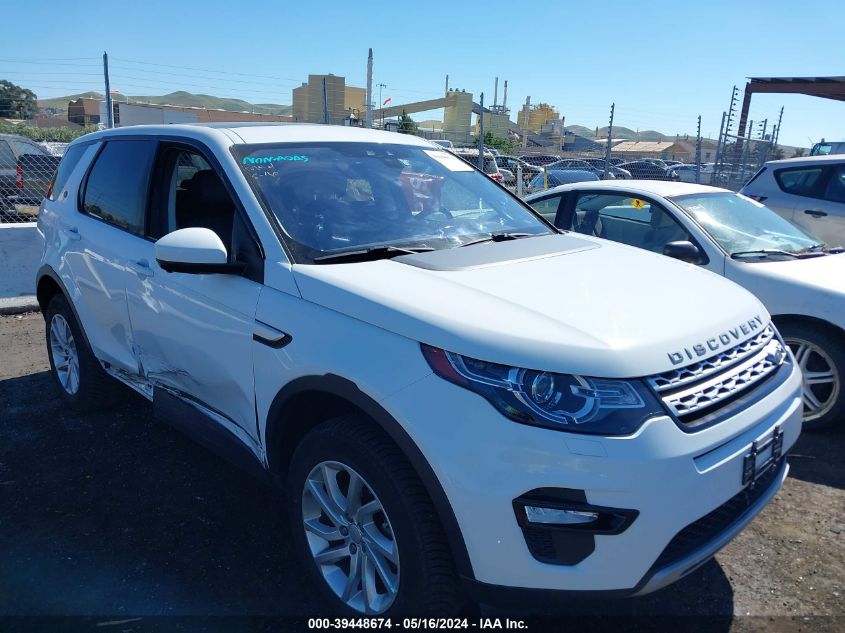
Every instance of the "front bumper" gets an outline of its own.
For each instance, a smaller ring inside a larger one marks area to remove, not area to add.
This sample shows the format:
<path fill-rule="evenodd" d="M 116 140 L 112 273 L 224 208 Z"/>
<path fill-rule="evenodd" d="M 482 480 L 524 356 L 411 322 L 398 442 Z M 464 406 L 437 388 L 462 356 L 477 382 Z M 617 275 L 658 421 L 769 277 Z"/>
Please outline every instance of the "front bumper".
<path fill-rule="evenodd" d="M 402 424 L 429 461 L 442 486 L 457 519 L 472 568 L 471 588 L 509 592 L 539 590 L 639 594 L 657 590 L 698 568 L 726 544 L 772 499 L 786 475 L 787 465 L 781 464 L 766 491 L 715 535 L 662 567 L 654 565 L 675 536 L 742 492 L 743 462 L 753 442 L 766 442 L 778 428 L 783 432 L 783 452 L 791 448 L 801 431 L 801 375 L 794 367 L 788 378 L 773 391 L 717 425 L 692 433 L 683 432 L 668 416 L 652 419 L 633 436 L 604 438 L 524 426 L 503 418 L 482 397 L 430 375 L 381 403 Z M 590 505 L 637 510 L 637 518 L 622 534 L 596 535 L 594 551 L 575 565 L 541 563 L 531 553 L 514 514 L 512 501 L 531 490 L 547 488 L 583 491 Z"/>

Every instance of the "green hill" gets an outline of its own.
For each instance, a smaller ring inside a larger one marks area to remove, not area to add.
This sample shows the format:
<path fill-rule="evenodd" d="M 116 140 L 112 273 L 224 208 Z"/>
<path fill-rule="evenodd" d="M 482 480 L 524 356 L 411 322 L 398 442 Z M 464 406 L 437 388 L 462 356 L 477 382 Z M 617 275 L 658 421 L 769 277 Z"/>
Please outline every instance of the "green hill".
<path fill-rule="evenodd" d="M 244 111 L 265 114 L 289 114 L 292 109 L 290 105 L 270 104 L 255 104 L 239 99 L 217 97 L 210 95 L 189 93 L 185 91 L 179 91 L 159 96 L 151 95 L 114 95 L 115 100 L 122 101 L 128 99 L 130 103 L 143 103 L 224 110 L 238 112 Z M 38 100 L 39 106 L 45 108 L 54 108 L 61 112 L 66 111 L 68 102 L 81 97 L 102 99 L 104 94 L 96 92 L 88 92 L 68 96 Z"/>
<path fill-rule="evenodd" d="M 627 127 L 614 125 L 613 130 L 613 138 L 618 139 L 648 141 L 674 140 L 674 135 L 667 135 L 658 131 L 652 130 L 644 130 L 637 133 L 637 131 Z M 575 124 L 566 126 L 565 129 L 581 136 L 593 139 L 596 135 L 596 129 Z M 598 137 L 603 138 L 607 135 L 607 126 L 598 128 Z"/>

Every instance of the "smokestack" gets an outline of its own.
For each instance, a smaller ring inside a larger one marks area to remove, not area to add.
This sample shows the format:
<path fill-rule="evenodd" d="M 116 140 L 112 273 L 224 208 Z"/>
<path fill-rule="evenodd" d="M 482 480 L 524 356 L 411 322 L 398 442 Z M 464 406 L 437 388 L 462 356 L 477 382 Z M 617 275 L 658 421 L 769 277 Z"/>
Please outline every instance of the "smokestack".
<path fill-rule="evenodd" d="M 447 73 L 446 77 L 445 86 L 445 91 L 447 95 L 449 91 L 449 76 Z"/>
<path fill-rule="evenodd" d="M 495 79 L 494 86 L 494 91 L 493 106 L 495 107 L 497 104 L 498 88 L 498 84 L 499 80 L 497 76 Z"/>
<path fill-rule="evenodd" d="M 372 48 L 369 48 L 367 66 L 366 104 L 366 111 L 365 124 L 366 128 L 372 128 L 372 81 L 373 59 L 373 55 Z"/>
<path fill-rule="evenodd" d="M 504 88 L 502 105 L 503 109 L 506 109 L 507 100 L 508 86 L 508 80 L 504 80 Z"/>

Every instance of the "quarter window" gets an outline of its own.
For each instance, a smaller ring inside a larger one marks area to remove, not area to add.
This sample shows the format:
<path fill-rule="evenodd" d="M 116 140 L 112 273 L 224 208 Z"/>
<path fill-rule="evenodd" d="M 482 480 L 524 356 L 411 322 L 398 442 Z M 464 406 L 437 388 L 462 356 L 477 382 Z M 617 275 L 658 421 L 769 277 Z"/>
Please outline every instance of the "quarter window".
<path fill-rule="evenodd" d="M 108 142 L 97 158 L 87 180 L 83 200 L 84 211 L 129 232 L 143 234 L 149 180 L 156 149 L 156 142 L 152 140 L 115 140 Z"/>
<path fill-rule="evenodd" d="M 813 196 L 816 185 L 823 171 L 821 167 L 806 167 L 799 168 L 779 170 L 775 172 L 775 177 L 781 189 L 788 193 L 801 196 Z"/>
<path fill-rule="evenodd" d="M 825 190 L 824 197 L 827 200 L 835 202 L 845 202 L 845 165 L 839 165 L 832 173 Z"/>
<path fill-rule="evenodd" d="M 66 151 L 60 162 L 50 189 L 49 200 L 56 200 L 64 189 L 68 180 L 88 147 L 88 145 L 75 145 Z"/>

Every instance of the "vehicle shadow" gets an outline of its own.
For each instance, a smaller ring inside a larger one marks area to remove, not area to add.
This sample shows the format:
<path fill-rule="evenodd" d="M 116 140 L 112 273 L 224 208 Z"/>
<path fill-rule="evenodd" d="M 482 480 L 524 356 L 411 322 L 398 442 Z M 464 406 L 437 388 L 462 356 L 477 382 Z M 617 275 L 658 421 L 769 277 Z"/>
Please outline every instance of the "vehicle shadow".
<path fill-rule="evenodd" d="M 843 455 L 845 455 L 845 423 L 841 423 L 839 428 L 817 432 L 803 432 L 789 453 L 788 458 L 790 465 L 790 477 L 796 478 L 809 483 L 819 484 L 845 490 L 845 468 L 843 468 Z"/>
<path fill-rule="evenodd" d="M 315 615 L 322 611 L 313 591 L 302 582 L 302 574 L 291 552 L 289 530 L 280 507 L 277 491 L 263 485 L 164 424 L 153 421 L 151 404 L 127 389 L 120 405 L 101 412 L 79 415 L 63 407 L 48 371 L 0 381 L 0 509 L 0 615 Z"/>
<path fill-rule="evenodd" d="M 48 371 L 0 381 L 0 561 L 0 615 L 151 616 L 155 615 L 304 616 L 324 614 L 324 606 L 306 582 L 291 550 L 288 526 L 276 491 L 263 485 L 169 427 L 153 420 L 151 404 L 127 389 L 119 406 L 82 416 L 64 407 Z M 719 564 L 712 561 L 680 582 L 655 594 L 624 600 L 571 600 L 548 605 L 541 614 L 590 621 L 623 622 L 626 630 L 657 619 L 694 616 L 688 624 L 707 618 L 708 629 L 730 628 L 734 591 Z M 511 611 L 483 607 L 481 614 L 505 617 Z M 515 615 L 531 618 L 541 613 L 534 611 Z"/>

